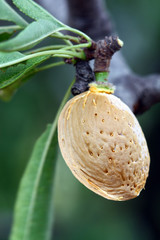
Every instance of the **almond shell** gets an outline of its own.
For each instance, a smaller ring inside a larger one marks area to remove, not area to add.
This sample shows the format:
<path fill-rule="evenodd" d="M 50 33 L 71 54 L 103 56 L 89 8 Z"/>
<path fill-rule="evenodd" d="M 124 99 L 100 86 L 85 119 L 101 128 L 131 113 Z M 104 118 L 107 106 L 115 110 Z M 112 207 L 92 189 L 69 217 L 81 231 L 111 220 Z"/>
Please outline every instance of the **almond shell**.
<path fill-rule="evenodd" d="M 88 188 L 98 194 L 108 199 L 122 201 L 131 199 L 137 197 L 145 185 L 149 170 L 150 159 L 147 144 L 144 135 L 136 118 L 127 105 L 123 103 L 120 99 L 113 95 L 104 93 L 99 93 L 87 91 L 69 100 L 64 107 L 60 115 L 58 123 L 58 139 L 60 148 L 63 158 L 75 177 Z"/>

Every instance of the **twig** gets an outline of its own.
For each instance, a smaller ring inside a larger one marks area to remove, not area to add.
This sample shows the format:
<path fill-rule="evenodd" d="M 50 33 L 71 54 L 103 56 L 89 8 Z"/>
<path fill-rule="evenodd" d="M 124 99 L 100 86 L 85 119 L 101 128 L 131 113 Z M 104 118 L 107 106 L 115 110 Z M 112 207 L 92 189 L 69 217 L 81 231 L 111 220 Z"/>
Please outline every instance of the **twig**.
<path fill-rule="evenodd" d="M 120 51 L 114 55 L 112 59 L 110 68 L 109 81 L 115 85 L 116 87 L 115 95 L 122 99 L 131 109 L 135 114 L 141 114 L 147 110 L 153 105 L 160 102 L 160 75 L 154 74 L 144 77 L 135 74 L 130 68 L 126 62 Z M 103 0 L 61 0 L 61 9 L 63 3 L 64 5 L 65 12 L 62 14 L 65 15 L 66 23 L 72 27 L 76 28 L 84 32 L 89 35 L 92 39 L 96 41 L 102 39 L 106 36 L 112 35 L 114 31 L 113 27 L 108 10 L 105 8 Z M 57 8 L 55 8 L 55 4 L 60 4 L 58 0 L 52 0 L 52 5 L 54 6 L 53 10 L 50 4 L 50 11 L 55 14 L 54 9 L 56 9 L 56 15 L 61 21 L 63 17 L 61 12 L 57 13 Z M 43 6 L 44 2 L 40 0 L 39 1 Z M 65 7 L 68 6 L 68 9 Z M 66 16 L 67 13 L 68 19 Z"/>
<path fill-rule="evenodd" d="M 115 95 L 121 98 L 136 114 L 140 114 L 147 110 L 154 104 L 160 101 L 160 75 L 155 74 L 144 77 L 139 76 L 132 72 L 130 68 L 126 63 L 122 55 L 118 52 L 112 57 L 109 79 L 116 87 Z M 89 35 L 93 40 L 103 39 L 107 35 L 111 35 L 113 28 L 108 11 L 104 7 L 102 0 L 66 0 L 68 4 L 69 10 L 68 19 L 68 23 L 73 27 L 77 28 L 82 31 Z"/>

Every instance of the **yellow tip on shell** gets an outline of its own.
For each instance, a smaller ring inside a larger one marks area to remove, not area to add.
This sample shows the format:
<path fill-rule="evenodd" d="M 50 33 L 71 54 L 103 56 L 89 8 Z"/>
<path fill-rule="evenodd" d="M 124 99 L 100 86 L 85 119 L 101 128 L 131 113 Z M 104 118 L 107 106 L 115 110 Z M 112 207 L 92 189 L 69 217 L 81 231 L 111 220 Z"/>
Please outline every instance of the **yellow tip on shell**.
<path fill-rule="evenodd" d="M 98 87 L 94 85 L 90 85 L 89 91 L 95 93 L 102 93 L 113 94 L 114 93 L 114 89 L 109 89 L 101 87 Z"/>

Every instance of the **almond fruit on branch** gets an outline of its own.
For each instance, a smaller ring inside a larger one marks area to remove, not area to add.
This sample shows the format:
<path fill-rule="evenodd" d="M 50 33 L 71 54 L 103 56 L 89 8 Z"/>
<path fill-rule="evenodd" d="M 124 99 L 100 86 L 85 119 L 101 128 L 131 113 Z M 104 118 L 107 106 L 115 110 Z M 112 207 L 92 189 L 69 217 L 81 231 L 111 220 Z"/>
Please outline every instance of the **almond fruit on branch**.
<path fill-rule="evenodd" d="M 129 200 L 138 196 L 145 185 L 149 170 L 150 159 L 147 144 L 144 135 L 136 118 L 127 105 L 123 103 L 120 99 L 113 95 L 114 90 L 113 86 L 109 84 L 107 80 L 109 69 L 110 61 L 113 54 L 123 46 L 122 41 L 115 37 L 111 37 L 94 44 L 95 49 L 92 49 L 92 54 L 88 53 L 89 59 L 95 58 L 95 63 L 94 67 L 95 79 L 88 65 L 81 62 L 82 70 L 76 65 L 77 72 L 76 77 L 76 85 L 79 91 L 74 91 L 75 84 L 72 88 L 72 91 L 76 96 L 67 102 L 60 115 L 58 123 L 58 138 L 59 144 L 63 158 L 75 177 L 88 188 L 98 194 L 108 199 L 119 201 Z M 89 85 L 86 84 L 87 80 L 87 75 Z M 91 79 L 96 81 L 90 83 Z M 78 87 L 84 85 L 79 89 Z M 86 73 L 88 70 L 88 76 Z"/>

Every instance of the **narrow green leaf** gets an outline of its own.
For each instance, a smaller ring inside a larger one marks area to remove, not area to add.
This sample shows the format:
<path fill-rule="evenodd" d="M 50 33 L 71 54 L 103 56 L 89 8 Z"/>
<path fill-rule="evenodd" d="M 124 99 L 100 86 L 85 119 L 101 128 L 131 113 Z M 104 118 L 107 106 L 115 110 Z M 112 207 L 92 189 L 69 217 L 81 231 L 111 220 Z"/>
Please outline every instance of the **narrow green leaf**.
<path fill-rule="evenodd" d="M 10 7 L 4 0 L 0 0 L 0 18 L 1 20 L 5 20 L 13 22 L 22 27 L 23 27 L 27 26 L 27 22 L 18 14 L 17 14 L 15 10 Z"/>
<path fill-rule="evenodd" d="M 48 126 L 47 130 L 43 134 L 38 140 L 35 146 L 30 160 L 21 182 L 15 209 L 14 221 L 11 234 L 10 240 L 49 240 L 51 236 L 51 229 L 53 222 L 53 194 L 54 172 L 56 160 L 57 136 L 57 130 L 56 132 L 58 118 L 61 111 L 70 94 L 70 90 L 73 83 L 72 82 L 64 98 L 54 121 L 52 126 Z"/>
<path fill-rule="evenodd" d="M 18 80 L 20 80 L 25 77 L 25 75 L 38 65 L 42 63 L 44 61 L 50 57 L 48 56 L 39 56 L 41 57 L 36 57 L 32 59 L 30 59 L 24 62 L 10 67 L 4 68 L 0 70 L 0 89 L 1 89 L 9 85 Z"/>
<path fill-rule="evenodd" d="M 48 126 L 47 130 L 43 134 L 37 141 L 35 146 L 30 160 L 21 182 L 17 201 L 15 209 L 14 223 L 10 240 L 36 240 L 34 239 L 42 240 L 46 240 L 50 239 L 51 230 L 53 219 L 53 181 L 56 159 L 57 147 L 56 124 L 53 124 L 53 126 Z"/>
<path fill-rule="evenodd" d="M 15 51 L 15 52 L 8 53 L 4 52 L 0 52 L 0 69 L 2 71 L 4 70 L 2 69 L 1 68 L 9 67 L 9 66 L 13 65 L 26 61 L 30 59 L 34 59 L 36 57 L 45 56 L 47 57 L 45 58 L 50 57 L 51 54 L 42 54 L 44 55 L 40 54 L 35 54 L 25 55 L 19 52 Z"/>
<path fill-rule="evenodd" d="M 47 20 L 43 20 L 41 19 L 36 22 L 33 22 L 30 24 L 15 37 L 12 39 L 1 43 L 0 46 L 0 50 L 3 51 L 12 51 L 26 49 L 33 46 L 34 45 L 38 44 L 40 41 L 52 34 L 63 29 L 61 25 L 59 23 L 55 22 L 56 23 Z"/>
<path fill-rule="evenodd" d="M 27 56 L 19 52 L 14 52 L 10 53 L 0 52 L 0 68 L 6 67 L 20 62 L 27 60 L 26 57 Z"/>
<path fill-rule="evenodd" d="M 33 1 L 31 0 L 13 0 L 13 2 L 23 13 L 32 18 L 36 20 L 43 19 L 52 21 L 54 23 L 59 23 L 63 28 L 65 25 L 55 18 L 48 12 L 43 8 L 39 5 Z"/>

